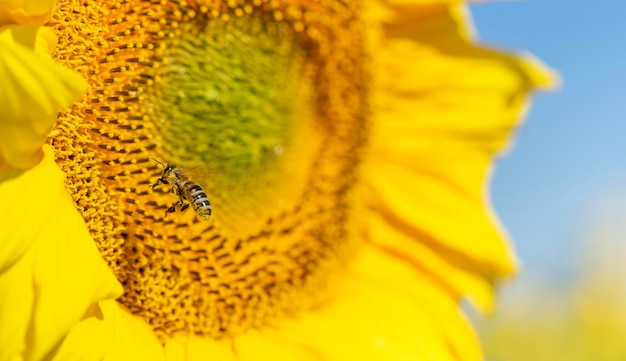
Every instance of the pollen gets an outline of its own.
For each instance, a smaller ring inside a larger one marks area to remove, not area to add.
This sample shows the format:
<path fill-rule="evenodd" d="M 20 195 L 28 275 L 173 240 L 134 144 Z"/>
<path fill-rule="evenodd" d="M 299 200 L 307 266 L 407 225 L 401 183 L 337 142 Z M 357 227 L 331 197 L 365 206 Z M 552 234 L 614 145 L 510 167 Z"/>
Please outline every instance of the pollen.
<path fill-rule="evenodd" d="M 354 231 L 356 178 L 367 131 L 367 82 L 358 5 L 348 2 L 322 1 L 171 1 L 163 0 L 81 1 L 61 0 L 50 24 L 59 38 L 55 59 L 80 72 L 91 85 L 87 95 L 68 111 L 61 113 L 50 143 L 55 149 L 57 162 L 66 174 L 66 184 L 102 255 L 126 290 L 118 302 L 150 325 L 161 338 L 183 331 L 217 338 L 261 326 L 282 315 L 321 303 L 334 274 L 348 256 L 357 238 Z M 152 185 L 161 175 L 162 167 L 149 158 L 177 164 L 193 182 L 202 186 L 212 204 L 213 217 L 207 222 L 190 210 L 164 214 L 179 199 L 164 185 L 152 190 Z"/>

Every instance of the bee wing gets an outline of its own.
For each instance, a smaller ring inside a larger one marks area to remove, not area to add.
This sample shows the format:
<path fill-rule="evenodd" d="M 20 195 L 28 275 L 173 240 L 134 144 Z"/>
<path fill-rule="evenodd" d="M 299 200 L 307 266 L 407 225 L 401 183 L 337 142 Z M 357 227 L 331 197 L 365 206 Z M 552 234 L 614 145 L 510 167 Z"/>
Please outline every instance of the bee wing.
<path fill-rule="evenodd" d="M 201 185 L 205 185 L 211 183 L 211 180 L 217 179 L 224 174 L 223 167 L 216 164 L 203 164 L 186 167 L 181 167 L 185 175 L 191 180 Z"/>

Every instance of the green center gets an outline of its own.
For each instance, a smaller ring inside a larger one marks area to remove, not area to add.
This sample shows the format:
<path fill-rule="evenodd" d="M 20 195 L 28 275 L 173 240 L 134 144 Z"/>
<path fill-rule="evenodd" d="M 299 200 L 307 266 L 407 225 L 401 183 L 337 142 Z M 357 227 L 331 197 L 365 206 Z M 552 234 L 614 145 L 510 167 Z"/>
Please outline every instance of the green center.
<path fill-rule="evenodd" d="M 280 156 L 297 145 L 293 144 L 294 120 L 303 115 L 303 109 L 310 105 L 309 94 L 300 82 L 303 70 L 303 54 L 294 44 L 289 28 L 280 23 L 266 22 L 250 17 L 224 22 L 220 20 L 198 24 L 192 22 L 180 24 L 179 33 L 164 50 L 165 65 L 159 68 L 157 85 L 151 88 L 155 121 L 161 128 L 160 135 L 163 140 L 163 151 L 172 158 L 165 161 L 176 162 L 191 167 L 202 166 L 219 173 L 222 178 L 237 179 L 247 174 L 253 174 L 257 177 L 266 172 L 273 171 Z"/>

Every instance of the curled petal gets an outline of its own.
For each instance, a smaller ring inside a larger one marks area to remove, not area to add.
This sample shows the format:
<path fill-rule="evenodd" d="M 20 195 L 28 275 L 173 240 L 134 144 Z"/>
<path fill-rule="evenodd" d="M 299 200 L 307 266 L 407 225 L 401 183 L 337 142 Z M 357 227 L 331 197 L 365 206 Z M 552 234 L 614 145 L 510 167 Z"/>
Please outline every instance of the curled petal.
<path fill-rule="evenodd" d="M 56 47 L 57 41 L 57 37 L 51 28 L 34 25 L 23 25 L 21 26 L 14 26 L 4 27 L 2 34 L 5 31 L 9 32 L 14 42 L 23 45 L 29 49 L 34 51 L 38 56 L 48 57 L 52 54 Z"/>
<path fill-rule="evenodd" d="M 19 172 L 32 167 L 42 158 L 41 147 L 45 141 L 56 119 L 57 112 L 61 109 L 67 107 L 85 91 L 87 86 L 85 80 L 76 73 L 56 63 L 50 58 L 37 55 L 33 50 L 45 48 L 49 42 L 45 40 L 39 41 L 28 36 L 38 32 L 15 29 L 7 29 L 0 33 L 0 76 L 2 82 L 0 89 L 0 180 L 9 178 Z M 47 37 L 45 30 L 41 36 Z M 28 40 L 27 44 L 19 43 Z"/>
<path fill-rule="evenodd" d="M 56 0 L 2 0 L 0 3 L 0 26 L 15 24 L 23 25 L 27 24 L 42 25 L 49 21 L 55 7 Z"/>

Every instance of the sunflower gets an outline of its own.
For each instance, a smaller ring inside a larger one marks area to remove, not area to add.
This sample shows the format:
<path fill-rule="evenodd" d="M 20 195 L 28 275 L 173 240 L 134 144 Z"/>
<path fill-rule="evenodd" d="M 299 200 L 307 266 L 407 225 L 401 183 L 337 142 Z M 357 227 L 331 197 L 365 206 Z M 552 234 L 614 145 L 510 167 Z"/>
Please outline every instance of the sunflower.
<path fill-rule="evenodd" d="M 390 2 L 265 0 L 240 1 L 126 0 L 119 1 L 63 0 L 3 4 L 0 8 L 1 144 L 0 182 L 2 251 L 0 255 L 0 359 L 62 359 L 376 359 L 477 360 L 482 356 L 475 335 L 458 304 L 465 297 L 481 310 L 491 309 L 495 281 L 515 271 L 513 256 L 489 208 L 485 188 L 493 158 L 507 143 L 534 88 L 551 84 L 550 74 L 532 58 L 507 55 L 474 45 L 464 6 L 455 2 L 429 1 Z M 159 185 L 165 167 L 182 173 Z M 203 209 L 213 211 L 208 221 L 196 213 Z M 191 186 L 202 196 L 190 197 Z"/>

